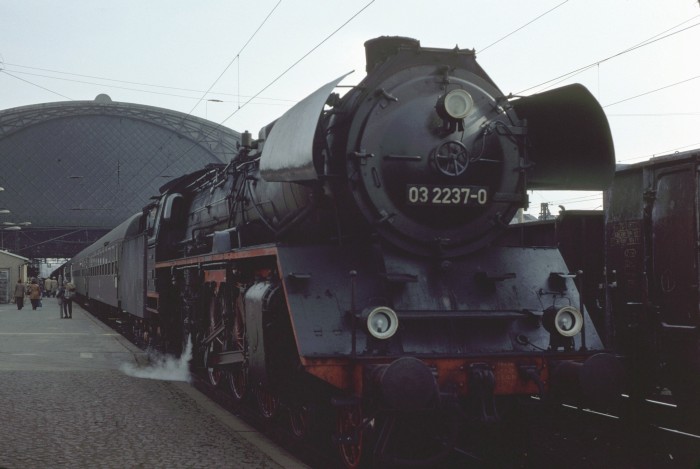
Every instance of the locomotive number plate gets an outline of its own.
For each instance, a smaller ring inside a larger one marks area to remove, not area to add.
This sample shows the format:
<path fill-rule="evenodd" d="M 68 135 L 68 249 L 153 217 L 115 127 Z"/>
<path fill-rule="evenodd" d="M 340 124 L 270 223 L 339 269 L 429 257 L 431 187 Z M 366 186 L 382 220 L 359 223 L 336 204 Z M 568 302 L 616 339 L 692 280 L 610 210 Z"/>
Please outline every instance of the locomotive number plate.
<path fill-rule="evenodd" d="M 433 206 L 458 205 L 485 205 L 488 201 L 488 192 L 486 187 L 478 186 L 448 186 L 426 185 L 412 185 L 407 185 L 407 203 L 410 205 L 429 205 Z"/>

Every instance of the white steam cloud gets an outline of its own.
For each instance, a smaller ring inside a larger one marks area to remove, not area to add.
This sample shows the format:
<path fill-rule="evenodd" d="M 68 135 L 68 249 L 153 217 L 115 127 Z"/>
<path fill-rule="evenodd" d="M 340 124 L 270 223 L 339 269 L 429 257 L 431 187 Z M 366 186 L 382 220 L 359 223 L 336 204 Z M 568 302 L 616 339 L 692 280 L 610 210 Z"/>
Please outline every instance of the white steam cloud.
<path fill-rule="evenodd" d="M 190 382 L 189 362 L 192 358 L 192 343 L 190 338 L 188 338 L 187 345 L 180 358 L 178 358 L 168 355 L 163 355 L 156 353 L 149 353 L 150 365 L 146 367 L 139 367 L 131 363 L 125 363 L 120 366 L 120 371 L 131 377 L 170 381 L 181 381 Z"/>

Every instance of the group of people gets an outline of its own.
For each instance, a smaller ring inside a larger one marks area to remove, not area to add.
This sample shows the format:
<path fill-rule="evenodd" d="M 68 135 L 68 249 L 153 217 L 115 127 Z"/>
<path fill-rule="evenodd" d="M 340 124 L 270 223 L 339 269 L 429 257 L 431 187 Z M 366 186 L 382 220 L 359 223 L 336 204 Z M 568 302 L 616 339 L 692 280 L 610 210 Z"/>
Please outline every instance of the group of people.
<path fill-rule="evenodd" d="M 43 291 L 37 279 L 33 278 L 26 286 L 19 278 L 16 285 L 14 293 L 15 301 L 18 310 L 22 309 L 24 305 L 24 297 L 28 296 L 34 311 L 41 306 L 41 302 L 42 296 L 56 296 L 60 309 L 61 318 L 72 318 L 72 300 L 75 294 L 76 286 L 70 282 L 61 283 L 60 286 L 56 280 L 57 287 L 54 293 L 53 289 L 48 290 L 48 295 L 45 288 Z"/>
<path fill-rule="evenodd" d="M 57 293 L 59 285 L 59 281 L 54 277 L 48 277 L 43 280 L 43 285 L 44 287 L 42 293 L 42 297 L 55 297 Z M 38 282 L 41 288 L 41 279 L 38 279 Z"/>

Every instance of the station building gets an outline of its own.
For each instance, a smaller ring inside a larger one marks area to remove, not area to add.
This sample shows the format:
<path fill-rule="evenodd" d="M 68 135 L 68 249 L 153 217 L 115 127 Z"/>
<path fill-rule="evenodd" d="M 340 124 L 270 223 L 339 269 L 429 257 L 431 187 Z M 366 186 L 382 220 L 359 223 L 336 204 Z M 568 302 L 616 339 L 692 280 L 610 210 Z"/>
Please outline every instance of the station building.
<path fill-rule="evenodd" d="M 28 278 L 27 273 L 27 268 L 29 264 L 29 259 L 12 253 L 7 251 L 0 250 L 0 304 L 12 303 L 14 301 L 13 294 L 15 285 L 18 279 L 24 282 Z"/>
<path fill-rule="evenodd" d="M 101 94 L 93 101 L 68 101 L 25 106 L 0 111 L 0 188 L 0 223 L 1 249 L 29 259 L 69 258 L 135 213 L 140 212 L 168 181 L 211 164 L 228 163 L 237 152 L 240 136 L 237 132 L 204 119 L 166 109 L 130 103 L 113 102 L 108 95 Z"/>

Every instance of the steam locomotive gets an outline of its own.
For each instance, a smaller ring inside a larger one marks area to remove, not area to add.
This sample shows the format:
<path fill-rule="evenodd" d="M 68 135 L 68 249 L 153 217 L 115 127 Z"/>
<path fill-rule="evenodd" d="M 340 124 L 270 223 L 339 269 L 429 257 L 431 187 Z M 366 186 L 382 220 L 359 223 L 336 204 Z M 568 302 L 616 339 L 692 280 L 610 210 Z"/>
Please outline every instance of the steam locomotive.
<path fill-rule="evenodd" d="M 239 153 L 229 164 L 210 166 L 167 183 L 150 205 L 71 260 L 65 269 L 85 301 L 127 314 L 145 339 L 170 351 L 180 352 L 190 337 L 196 358 L 213 386 L 226 386 L 238 402 L 251 396 L 263 417 L 272 418 L 285 408 L 294 434 L 304 436 L 314 423 L 314 406 L 327 405 L 336 412 L 334 439 L 346 467 L 357 467 L 366 461 L 421 462 L 433 460 L 446 441 L 430 442 L 438 434 L 449 440 L 465 421 L 496 422 L 499 418 L 503 399 L 534 394 L 576 396 L 600 403 L 617 394 L 618 363 L 607 351 L 578 295 L 575 273 L 570 273 L 557 249 L 497 246 L 493 241 L 504 232 L 517 210 L 528 206 L 528 189 L 602 189 L 610 183 L 615 165 L 611 134 L 602 109 L 585 87 L 573 85 L 518 99 L 504 95 L 476 62 L 474 50 L 425 48 L 411 38 L 383 37 L 366 42 L 366 78 L 342 96 L 333 91 L 344 76 L 327 83 L 260 131 L 257 140 L 247 131 L 240 135 Z M 409 443 L 404 438 L 413 431 L 420 435 Z"/>

